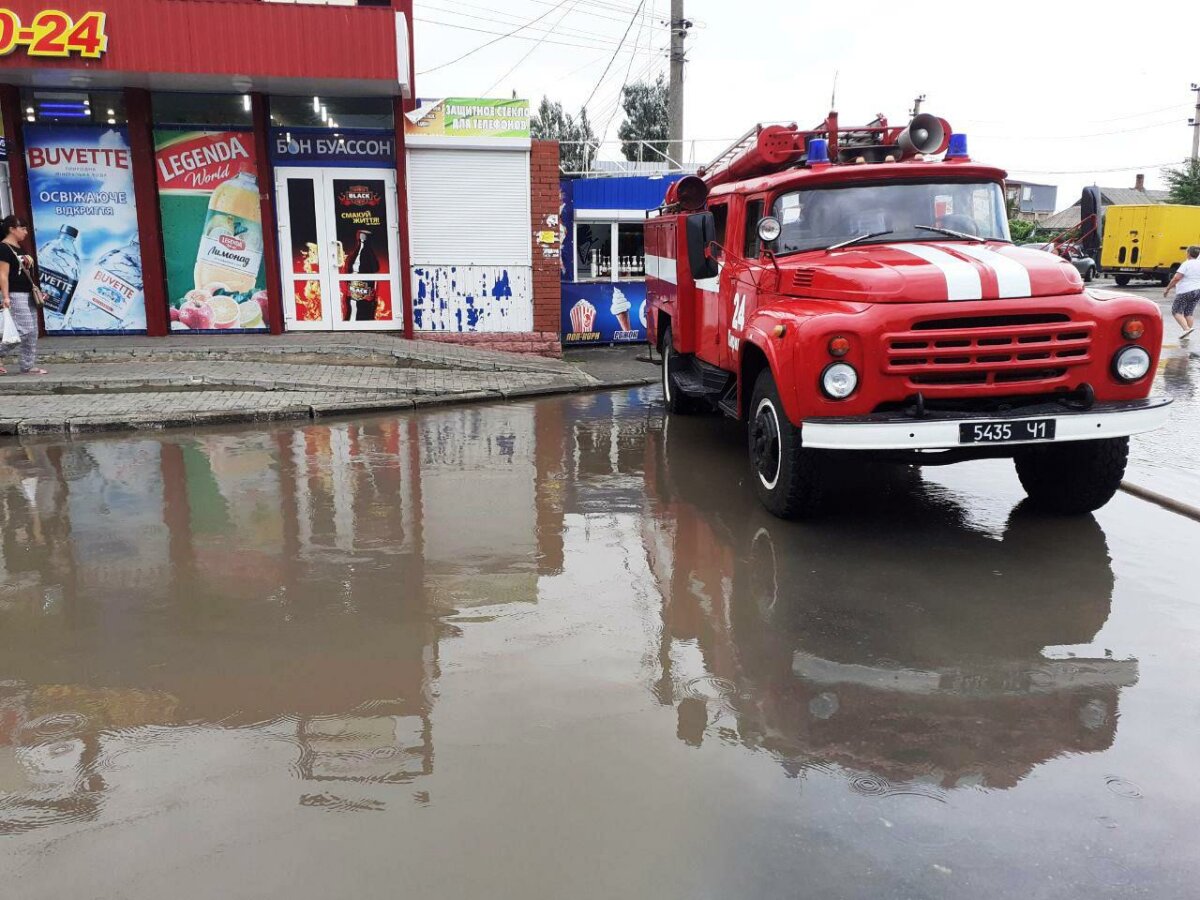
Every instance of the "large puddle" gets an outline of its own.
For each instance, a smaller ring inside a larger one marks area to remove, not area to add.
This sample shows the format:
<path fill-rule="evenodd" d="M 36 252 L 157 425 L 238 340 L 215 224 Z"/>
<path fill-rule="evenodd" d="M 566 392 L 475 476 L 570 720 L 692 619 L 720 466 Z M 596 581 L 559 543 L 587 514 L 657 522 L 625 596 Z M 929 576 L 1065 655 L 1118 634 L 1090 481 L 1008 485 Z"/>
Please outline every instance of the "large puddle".
<path fill-rule="evenodd" d="M 1195 566 L 1200 526 L 1121 494 L 1094 518 L 1047 520 L 1025 509 L 1010 465 L 997 461 L 930 471 L 847 472 L 835 514 L 819 524 L 782 524 L 760 509 L 747 482 L 741 433 L 717 418 L 662 419 L 655 388 L 326 425 L 0 445 L 0 883 L 12 898 L 413 897 L 1070 897 L 1193 897 L 1200 869 L 1195 843 L 1200 747 L 1200 603 Z"/>

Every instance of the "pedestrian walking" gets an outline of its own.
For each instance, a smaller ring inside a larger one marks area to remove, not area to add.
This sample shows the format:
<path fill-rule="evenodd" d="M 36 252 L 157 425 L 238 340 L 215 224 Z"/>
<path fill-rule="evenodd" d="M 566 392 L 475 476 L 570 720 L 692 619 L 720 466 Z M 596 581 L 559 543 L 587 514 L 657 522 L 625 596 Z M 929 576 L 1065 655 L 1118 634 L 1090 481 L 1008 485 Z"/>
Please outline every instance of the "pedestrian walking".
<path fill-rule="evenodd" d="M 22 249 L 22 243 L 28 236 L 28 224 L 18 216 L 10 215 L 0 221 L 0 292 L 4 309 L 9 309 L 20 337 L 20 370 L 22 374 L 45 375 L 47 370 L 36 367 L 36 350 L 38 331 L 37 305 L 34 299 L 31 275 L 33 264 L 32 257 Z M 7 370 L 0 365 L 0 375 L 7 374 Z M 0 354 L 6 352 L 7 348 L 1 348 Z"/>
<path fill-rule="evenodd" d="M 1187 338 L 1194 329 L 1194 312 L 1200 297 L 1200 246 L 1190 246 L 1187 251 L 1188 258 L 1179 267 L 1164 292 L 1164 298 L 1174 289 L 1175 297 L 1171 313 L 1183 329 L 1181 339 Z"/>

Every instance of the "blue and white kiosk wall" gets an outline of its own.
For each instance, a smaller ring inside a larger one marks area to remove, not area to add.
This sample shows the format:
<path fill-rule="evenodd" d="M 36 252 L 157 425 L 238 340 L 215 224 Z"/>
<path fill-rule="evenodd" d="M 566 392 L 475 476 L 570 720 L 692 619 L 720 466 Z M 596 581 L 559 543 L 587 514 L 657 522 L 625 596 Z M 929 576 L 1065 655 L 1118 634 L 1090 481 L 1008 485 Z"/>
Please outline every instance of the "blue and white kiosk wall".
<path fill-rule="evenodd" d="M 591 344 L 637 343 L 646 341 L 644 226 L 647 211 L 660 206 L 669 185 L 683 176 L 679 174 L 615 177 L 568 180 L 561 182 L 563 243 L 562 258 L 562 331 L 564 347 Z"/>

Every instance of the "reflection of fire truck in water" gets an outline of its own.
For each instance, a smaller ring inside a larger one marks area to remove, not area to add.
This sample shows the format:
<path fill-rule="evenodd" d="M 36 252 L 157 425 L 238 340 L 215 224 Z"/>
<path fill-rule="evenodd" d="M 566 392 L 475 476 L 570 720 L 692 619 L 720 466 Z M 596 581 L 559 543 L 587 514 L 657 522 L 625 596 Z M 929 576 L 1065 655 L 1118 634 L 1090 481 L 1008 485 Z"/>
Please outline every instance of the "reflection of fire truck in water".
<path fill-rule="evenodd" d="M 1106 750 L 1115 738 L 1120 690 L 1137 682 L 1138 662 L 1081 650 L 1074 655 L 1045 649 L 1091 643 L 1110 614 L 1114 581 L 1104 533 L 1093 519 L 1081 521 L 1067 533 L 1024 501 L 1011 512 L 998 540 L 992 527 L 973 526 L 953 498 L 922 485 L 917 471 L 868 469 L 875 476 L 846 489 L 872 511 L 809 532 L 783 528 L 744 497 L 712 494 L 712 474 L 735 479 L 737 466 L 716 446 L 702 467 L 691 448 L 715 435 L 704 423 L 674 420 L 665 436 L 689 445 L 687 467 L 671 467 L 669 444 L 648 455 L 661 461 L 646 468 L 655 513 L 643 518 L 643 543 L 663 600 L 655 696 L 677 710 L 679 739 L 696 746 L 711 738 L 770 753 L 789 771 L 836 765 L 849 773 L 899 785 L 1011 787 L 1042 763 L 1065 754 Z"/>
<path fill-rule="evenodd" d="M 1103 506 L 1118 488 L 1127 458 L 1128 436 L 1163 424 L 1168 400 L 1148 398 L 1162 337 L 1161 315 L 1150 300 L 1085 288 L 1071 264 L 1010 243 L 1001 169 L 971 162 L 963 135 L 951 135 L 948 122 L 922 113 L 906 127 L 891 127 L 882 116 L 865 126 L 840 127 L 833 112 L 819 127 L 758 126 L 700 173 L 674 184 L 646 227 L 650 339 L 663 353 L 663 391 L 672 414 L 712 407 L 748 423 L 749 453 L 756 493 L 771 512 L 788 518 L 817 510 L 830 463 L 860 453 L 925 466 L 996 456 L 1013 458 L 1022 484 L 1035 505 L 1060 512 L 1083 513 Z"/>

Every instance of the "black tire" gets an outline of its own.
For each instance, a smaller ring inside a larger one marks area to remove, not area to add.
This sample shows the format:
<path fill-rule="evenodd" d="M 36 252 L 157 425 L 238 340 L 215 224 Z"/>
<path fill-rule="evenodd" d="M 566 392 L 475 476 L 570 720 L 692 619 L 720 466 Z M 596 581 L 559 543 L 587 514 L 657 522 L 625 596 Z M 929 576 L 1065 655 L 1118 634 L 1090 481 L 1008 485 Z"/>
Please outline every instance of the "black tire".
<path fill-rule="evenodd" d="M 1119 287 L 1124 287 L 1129 285 L 1131 278 L 1129 275 L 1117 275 L 1113 277 L 1115 282 Z"/>
<path fill-rule="evenodd" d="M 1096 275 L 1096 268 L 1092 265 L 1087 271 L 1084 276 L 1084 281 L 1090 283 L 1095 279 Z"/>
<path fill-rule="evenodd" d="M 1172 276 L 1168 275 L 1163 276 L 1159 276 L 1157 279 L 1158 284 L 1163 287 L 1168 286 L 1171 280 Z"/>
<path fill-rule="evenodd" d="M 1044 511 L 1065 515 L 1090 513 L 1104 506 L 1118 490 L 1124 475 L 1128 458 L 1129 441 L 1127 437 L 1081 441 L 1034 447 L 1018 452 L 1014 459 L 1016 471 L 1032 505 Z"/>
<path fill-rule="evenodd" d="M 785 519 L 809 517 L 819 512 L 822 498 L 824 461 L 819 451 L 807 450 L 802 447 L 800 429 L 792 424 L 785 415 L 776 385 L 769 369 L 764 369 L 757 377 L 749 409 L 747 434 L 751 476 L 759 499 L 772 514 Z"/>
<path fill-rule="evenodd" d="M 664 398 L 664 404 L 669 414 L 687 415 L 697 412 L 698 404 L 696 400 L 680 392 L 672 380 L 672 368 L 679 362 L 680 356 L 673 349 L 671 328 L 667 326 L 663 333 L 662 356 L 662 375 L 661 382 Z"/>

